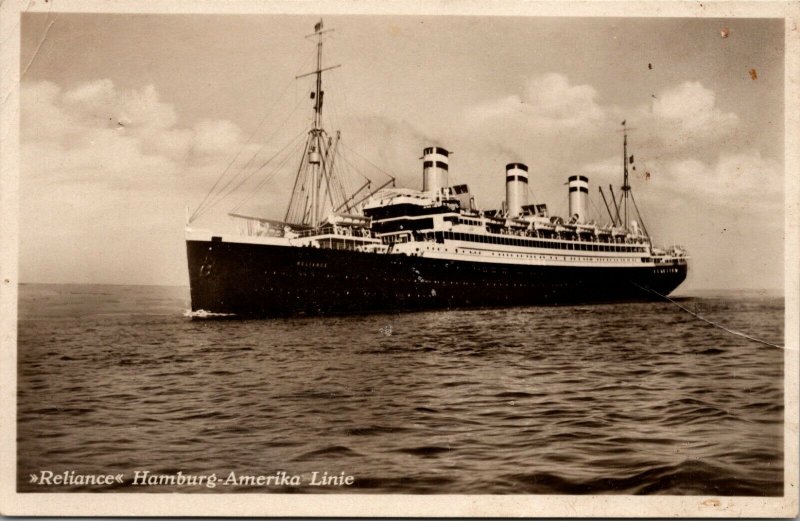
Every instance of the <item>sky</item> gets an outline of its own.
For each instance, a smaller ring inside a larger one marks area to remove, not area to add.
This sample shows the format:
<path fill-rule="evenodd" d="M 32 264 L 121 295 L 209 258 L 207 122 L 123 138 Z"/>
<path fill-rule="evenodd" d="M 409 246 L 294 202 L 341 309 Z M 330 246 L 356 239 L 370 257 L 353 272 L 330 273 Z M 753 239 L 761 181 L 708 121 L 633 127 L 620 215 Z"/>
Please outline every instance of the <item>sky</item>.
<path fill-rule="evenodd" d="M 782 20 L 746 19 L 477 17 L 473 16 L 336 16 L 324 17 L 325 28 L 335 29 L 325 42 L 325 65 L 342 65 L 324 75 L 326 129 L 342 131 L 342 149 L 376 181 L 385 178 L 362 157 L 396 176 L 400 187 L 421 188 L 421 149 L 435 144 L 453 151 L 450 161 L 451 183 L 468 183 L 479 207 L 498 208 L 504 195 L 504 164 L 521 160 L 530 167 L 531 199 L 548 205 L 552 214 L 567 214 L 566 177 L 578 173 L 589 176 L 592 217 L 604 222 L 605 210 L 596 187 L 622 184 L 622 120 L 630 127 L 629 153 L 636 157 L 631 183 L 644 222 L 656 243 L 685 245 L 693 259 L 684 289 L 774 289 L 783 287 L 784 109 L 784 33 Z M 221 199 L 191 224 L 197 228 L 230 230 L 227 213 L 233 209 L 278 220 L 285 213 L 297 164 L 294 158 L 279 169 L 256 169 L 284 147 L 287 156 L 310 120 L 312 79 L 294 79 L 313 68 L 314 43 L 304 38 L 320 18 L 296 15 L 163 15 L 28 13 L 22 15 L 21 88 L 20 275 L 23 282 L 146 284 L 187 285 L 184 231 L 186 208 L 193 212 L 218 180 L 245 179 L 240 189 Z"/>

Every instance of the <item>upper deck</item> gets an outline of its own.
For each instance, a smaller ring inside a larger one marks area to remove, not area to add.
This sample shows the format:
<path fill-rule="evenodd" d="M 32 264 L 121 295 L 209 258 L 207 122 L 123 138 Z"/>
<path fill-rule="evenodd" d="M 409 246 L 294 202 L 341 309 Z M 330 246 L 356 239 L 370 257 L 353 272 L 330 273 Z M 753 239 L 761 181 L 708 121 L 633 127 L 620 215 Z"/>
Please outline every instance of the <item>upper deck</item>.
<path fill-rule="evenodd" d="M 538 215 L 526 215 L 511 219 L 489 213 L 461 209 L 457 201 L 438 200 L 425 193 L 403 190 L 373 201 L 365 209 L 366 216 L 332 214 L 316 229 L 294 227 L 286 223 L 232 214 L 237 221 L 243 242 L 278 244 L 292 246 L 406 255 L 491 262 L 604 266 L 615 266 L 651 264 L 685 264 L 688 258 L 680 248 L 674 247 L 668 250 L 655 249 L 646 235 L 612 227 L 602 228 L 590 223 L 565 223 L 561 218 Z M 229 236 L 226 240 L 237 240 Z"/>

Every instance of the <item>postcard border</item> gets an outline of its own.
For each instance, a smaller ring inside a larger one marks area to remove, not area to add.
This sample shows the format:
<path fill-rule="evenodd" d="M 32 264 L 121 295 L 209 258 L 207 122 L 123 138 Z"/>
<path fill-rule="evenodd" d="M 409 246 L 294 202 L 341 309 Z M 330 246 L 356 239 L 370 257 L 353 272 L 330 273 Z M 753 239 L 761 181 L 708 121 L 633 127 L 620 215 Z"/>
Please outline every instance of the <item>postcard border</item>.
<path fill-rule="evenodd" d="M 798 347 L 800 340 L 800 133 L 800 117 L 796 100 L 800 99 L 800 2 L 640 2 L 591 1 L 587 2 L 528 2 L 518 1 L 488 4 L 464 0 L 374 2 L 360 1 L 222 1 L 202 0 L 191 3 L 157 0 L 147 2 L 99 0 L 7 0 L 0 5 L 0 89 L 0 279 L 0 513 L 6 515 L 135 516 L 256 516 L 507 517 L 795 517 L 798 512 Z M 784 496 L 779 498 L 694 496 L 560 495 L 426 495 L 340 494 L 330 495 L 262 494 L 16 493 L 16 411 L 18 235 L 20 16 L 21 12 L 58 12 L 135 13 L 388 14 L 510 16 L 726 17 L 783 18 L 786 24 L 785 71 L 785 195 L 785 351 Z"/>

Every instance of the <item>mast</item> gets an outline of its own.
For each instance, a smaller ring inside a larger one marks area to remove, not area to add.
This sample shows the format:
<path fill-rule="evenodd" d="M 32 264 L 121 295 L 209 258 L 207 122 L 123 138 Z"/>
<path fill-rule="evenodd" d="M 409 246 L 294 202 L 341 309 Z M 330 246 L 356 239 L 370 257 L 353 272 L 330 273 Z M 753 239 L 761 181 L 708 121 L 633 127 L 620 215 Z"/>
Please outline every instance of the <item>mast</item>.
<path fill-rule="evenodd" d="M 311 197 L 312 203 L 311 224 L 312 228 L 317 229 L 319 222 L 319 211 L 320 201 L 319 192 L 321 161 L 320 149 L 321 139 L 321 118 L 323 97 L 322 84 L 322 72 L 321 68 L 322 60 L 322 20 L 315 27 L 315 34 L 317 37 L 317 45 L 316 68 L 315 72 L 316 78 L 314 96 L 314 119 L 313 128 L 310 135 L 312 142 L 309 156 L 312 172 L 312 192 Z"/>
<path fill-rule="evenodd" d="M 309 204 L 305 211 L 300 212 L 302 224 L 306 224 L 304 216 L 309 215 L 308 225 L 315 229 L 319 226 L 326 199 L 320 193 L 325 179 L 324 186 L 329 187 L 328 175 L 333 169 L 333 157 L 328 164 L 330 143 L 326 139 L 326 133 L 322 124 L 322 115 L 324 96 L 322 81 L 322 72 L 342 66 L 338 65 L 323 67 L 323 35 L 334 30 L 323 30 L 323 22 L 321 18 L 314 28 L 314 33 L 307 35 L 306 38 L 316 38 L 316 66 L 314 71 L 296 76 L 296 80 L 315 74 L 315 85 L 310 97 L 313 101 L 313 125 L 308 134 L 304 155 L 300 165 L 295 183 L 295 190 L 292 196 L 286 218 L 287 223 L 295 206 L 295 201 L 303 201 L 302 195 L 298 193 L 297 186 L 302 190 L 305 186 L 309 187 Z M 325 157 L 326 165 L 322 164 Z"/>
<path fill-rule="evenodd" d="M 623 193 L 622 195 L 623 199 L 622 203 L 624 216 L 623 229 L 628 229 L 628 198 L 630 189 L 629 180 L 628 164 L 627 145 L 627 133 L 626 120 L 623 120 L 622 124 L 623 128 L 623 170 L 624 176 L 622 189 Z"/>

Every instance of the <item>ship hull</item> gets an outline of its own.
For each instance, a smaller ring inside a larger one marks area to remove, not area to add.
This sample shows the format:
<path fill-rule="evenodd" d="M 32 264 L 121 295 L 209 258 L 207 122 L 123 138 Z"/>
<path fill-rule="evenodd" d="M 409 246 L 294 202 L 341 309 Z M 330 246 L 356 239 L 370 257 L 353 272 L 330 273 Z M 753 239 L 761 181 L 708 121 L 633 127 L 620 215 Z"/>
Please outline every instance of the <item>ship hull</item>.
<path fill-rule="evenodd" d="M 384 254 L 314 248 L 187 239 L 192 311 L 240 317 L 261 317 L 312 314 L 358 313 L 397 310 L 577 303 L 586 302 L 653 299 L 671 292 L 686 278 L 686 263 L 666 266 L 618 267 L 610 268 L 521 265 L 447 260 L 397 254 Z"/>

